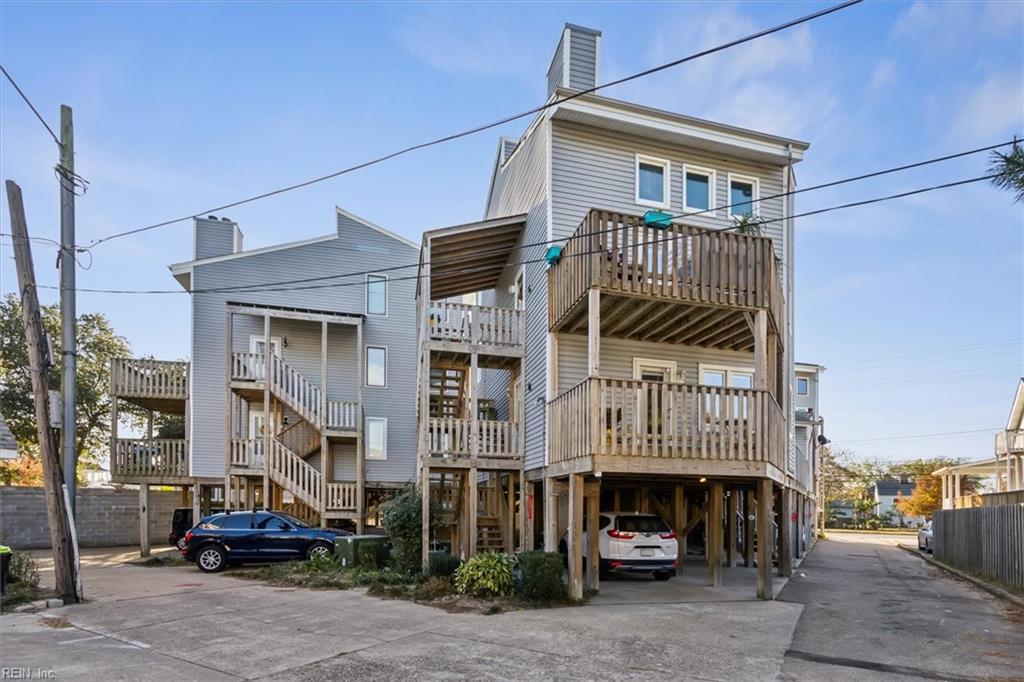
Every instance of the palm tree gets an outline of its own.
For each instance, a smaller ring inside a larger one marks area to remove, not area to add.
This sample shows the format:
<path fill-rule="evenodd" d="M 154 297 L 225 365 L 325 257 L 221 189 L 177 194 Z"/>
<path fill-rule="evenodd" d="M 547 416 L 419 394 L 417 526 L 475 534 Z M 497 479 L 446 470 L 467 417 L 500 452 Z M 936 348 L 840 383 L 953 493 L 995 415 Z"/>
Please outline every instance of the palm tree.
<path fill-rule="evenodd" d="M 855 514 L 858 520 L 864 520 L 864 518 L 873 514 L 877 503 L 872 499 L 867 497 L 863 497 L 854 501 L 853 505 Z"/>
<path fill-rule="evenodd" d="M 1024 149 L 1015 141 L 1012 147 L 1008 152 L 993 151 L 990 160 L 989 171 L 996 176 L 990 179 L 995 187 L 1013 192 L 1015 195 L 1014 200 L 1017 204 L 1024 202 Z"/>

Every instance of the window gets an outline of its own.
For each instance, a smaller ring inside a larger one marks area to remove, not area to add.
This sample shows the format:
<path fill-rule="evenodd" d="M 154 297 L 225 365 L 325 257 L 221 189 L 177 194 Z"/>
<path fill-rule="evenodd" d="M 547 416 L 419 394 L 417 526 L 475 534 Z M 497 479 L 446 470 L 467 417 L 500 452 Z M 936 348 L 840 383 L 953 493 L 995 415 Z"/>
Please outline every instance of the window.
<path fill-rule="evenodd" d="M 250 353 L 257 354 L 263 354 L 265 343 L 265 335 L 250 335 L 249 340 Z M 274 356 L 281 357 L 281 337 L 271 337 L 271 350 Z"/>
<path fill-rule="evenodd" d="M 255 526 L 257 529 L 274 530 L 287 530 L 292 527 L 284 520 L 272 514 L 266 513 L 258 513 L 255 518 Z"/>
<path fill-rule="evenodd" d="M 225 530 L 230 530 L 251 529 L 252 515 L 243 513 L 244 514 L 233 514 L 222 516 L 221 518 L 211 521 L 210 525 Z"/>
<path fill-rule="evenodd" d="M 661 208 L 666 208 L 670 205 L 669 192 L 670 165 L 669 161 L 636 155 L 636 203 Z"/>
<path fill-rule="evenodd" d="M 387 315 L 387 296 L 388 278 L 383 275 L 366 275 L 366 313 L 376 315 Z"/>
<path fill-rule="evenodd" d="M 757 178 L 729 175 L 729 217 L 739 217 L 756 214 L 755 205 L 758 200 L 759 184 Z"/>
<path fill-rule="evenodd" d="M 714 206 L 715 182 L 715 174 L 712 170 L 688 166 L 684 166 L 684 209 L 695 211 L 707 211 Z M 713 215 L 713 210 L 708 215 Z"/>
<path fill-rule="evenodd" d="M 752 369 L 741 367 L 733 367 L 701 365 L 699 369 L 701 385 L 747 389 L 753 388 L 754 373 Z"/>
<path fill-rule="evenodd" d="M 381 418 L 367 417 L 365 423 L 365 431 L 366 449 L 365 458 L 368 460 L 385 460 L 387 457 L 387 418 Z"/>
<path fill-rule="evenodd" d="M 647 359 L 635 357 L 633 360 L 633 379 L 643 381 L 661 381 L 670 382 L 675 381 L 677 365 L 675 361 Z"/>
<path fill-rule="evenodd" d="M 807 378 L 797 378 L 797 394 L 804 396 L 808 395 L 809 391 L 809 384 Z"/>
<path fill-rule="evenodd" d="M 386 387 L 387 365 L 387 349 L 384 347 L 378 347 L 366 346 L 366 385 L 372 387 Z"/>

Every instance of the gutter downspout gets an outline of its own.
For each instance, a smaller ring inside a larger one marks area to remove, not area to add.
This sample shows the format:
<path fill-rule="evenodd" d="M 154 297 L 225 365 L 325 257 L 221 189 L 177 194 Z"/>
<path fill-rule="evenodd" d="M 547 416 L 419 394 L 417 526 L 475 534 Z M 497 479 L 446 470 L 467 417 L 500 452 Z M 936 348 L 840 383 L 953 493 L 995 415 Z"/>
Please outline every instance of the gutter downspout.
<path fill-rule="evenodd" d="M 787 144 L 787 161 L 783 183 L 783 191 L 787 194 L 784 204 L 784 223 L 786 294 L 786 314 L 787 322 L 786 345 L 786 360 L 787 386 L 785 411 L 788 419 L 787 438 L 787 458 L 795 446 L 795 416 L 793 396 L 795 383 L 794 340 L 795 304 L 794 297 L 794 264 L 795 254 L 793 214 L 794 200 L 791 192 L 795 186 L 795 179 L 793 171 L 793 150 L 791 144 Z"/>

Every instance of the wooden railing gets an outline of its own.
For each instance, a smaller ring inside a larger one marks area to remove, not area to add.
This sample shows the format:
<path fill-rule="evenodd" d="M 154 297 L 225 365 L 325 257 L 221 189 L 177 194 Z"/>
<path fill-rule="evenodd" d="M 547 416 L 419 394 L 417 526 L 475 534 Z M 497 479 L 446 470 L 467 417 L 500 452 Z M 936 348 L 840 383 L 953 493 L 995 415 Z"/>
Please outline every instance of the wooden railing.
<path fill-rule="evenodd" d="M 608 291 L 688 302 L 746 308 L 768 308 L 778 327 L 782 322 L 782 288 L 771 238 L 672 223 L 666 228 L 645 225 L 642 217 L 592 210 L 564 246 L 560 262 L 549 270 L 549 327 L 555 327 L 592 286 Z"/>
<path fill-rule="evenodd" d="M 360 407 L 358 401 L 339 401 L 327 400 L 327 428 L 337 430 L 358 430 L 360 423 Z"/>
<path fill-rule="evenodd" d="M 648 381 L 592 378 L 583 381 L 548 404 L 548 429 L 551 441 L 550 462 L 554 463 L 595 455 L 768 462 L 785 471 L 786 449 L 785 419 L 782 410 L 767 391 Z"/>
<path fill-rule="evenodd" d="M 309 422 L 303 419 L 299 419 L 277 434 L 277 438 L 290 450 L 304 458 L 311 454 L 319 448 L 321 444 L 320 432 Z"/>
<path fill-rule="evenodd" d="M 523 312 L 518 309 L 457 303 L 432 301 L 430 305 L 430 338 L 434 340 L 450 341 L 512 347 L 523 345 L 525 333 Z"/>
<path fill-rule="evenodd" d="M 429 425 L 430 456 L 445 457 L 469 457 L 475 455 L 479 457 L 498 459 L 522 457 L 518 435 L 518 424 L 513 421 L 479 420 L 448 418 L 431 418 Z"/>
<path fill-rule="evenodd" d="M 184 439 L 117 439 L 111 461 L 111 475 L 113 479 L 132 477 L 148 478 L 165 477 L 189 477 L 188 452 L 188 441 Z"/>
<path fill-rule="evenodd" d="M 296 454 L 288 449 L 279 441 L 272 438 L 270 444 L 268 463 L 269 476 L 276 483 L 307 505 L 315 509 L 319 509 L 321 478 L 321 473 Z"/>
<path fill-rule="evenodd" d="M 246 439 L 232 439 L 230 445 L 230 466 L 239 468 L 256 469 L 262 470 L 264 467 L 264 459 L 265 443 L 263 438 L 248 438 Z"/>
<path fill-rule="evenodd" d="M 111 375 L 110 394 L 116 396 L 127 397 L 173 399 L 187 400 L 189 396 L 188 378 L 189 372 L 189 363 L 182 361 L 163 361 L 150 359 L 114 358 L 110 362 Z"/>
<path fill-rule="evenodd" d="M 1009 452 L 1024 452 L 1024 430 L 1006 430 L 997 432 L 995 442 L 995 453 L 998 455 L 1003 455 Z"/>
<path fill-rule="evenodd" d="M 231 356 L 231 379 L 239 381 L 263 381 L 265 377 L 265 362 L 263 353 L 239 352 L 233 352 Z"/>
<path fill-rule="evenodd" d="M 345 511 L 357 509 L 357 484 L 351 483 L 326 483 L 327 494 L 325 508 L 328 511 Z"/>

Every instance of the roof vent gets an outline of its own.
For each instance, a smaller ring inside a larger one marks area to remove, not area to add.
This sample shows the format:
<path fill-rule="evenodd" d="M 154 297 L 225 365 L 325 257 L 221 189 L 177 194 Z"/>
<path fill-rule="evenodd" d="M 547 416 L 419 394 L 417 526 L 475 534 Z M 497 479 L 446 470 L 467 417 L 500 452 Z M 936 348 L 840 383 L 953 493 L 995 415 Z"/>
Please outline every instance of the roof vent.
<path fill-rule="evenodd" d="M 211 214 L 212 215 L 208 215 L 207 218 L 209 220 L 217 220 L 217 218 L 216 216 Z"/>

